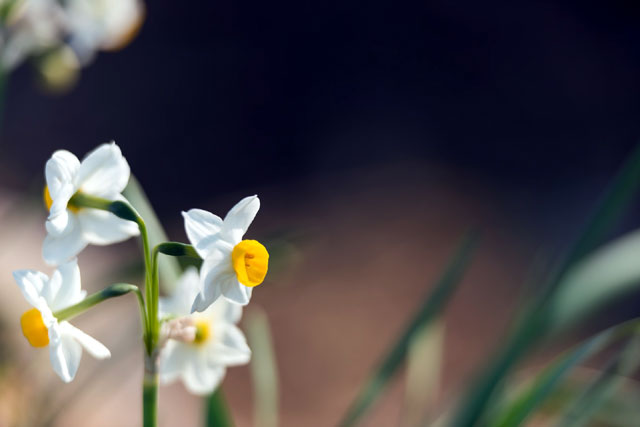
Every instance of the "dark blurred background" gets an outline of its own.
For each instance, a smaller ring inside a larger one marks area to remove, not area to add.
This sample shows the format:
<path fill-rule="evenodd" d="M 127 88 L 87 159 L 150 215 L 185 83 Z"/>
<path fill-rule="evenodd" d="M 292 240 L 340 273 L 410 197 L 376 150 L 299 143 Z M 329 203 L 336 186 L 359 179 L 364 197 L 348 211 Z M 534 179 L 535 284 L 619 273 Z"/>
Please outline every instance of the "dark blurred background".
<path fill-rule="evenodd" d="M 575 232 L 611 177 L 640 139 L 640 4 L 630 1 L 590 2 L 354 2 L 258 2 L 226 1 L 180 3 L 157 0 L 147 2 L 147 18 L 138 37 L 122 51 L 99 54 L 94 64 L 84 69 L 76 87 L 62 96 L 45 95 L 35 82 L 35 73 L 26 64 L 11 75 L 0 139 L 0 178 L 5 190 L 37 194 L 43 186 L 43 165 L 54 150 L 65 147 L 81 157 L 102 142 L 116 140 L 173 238 L 184 238 L 179 211 L 194 207 L 209 208 L 221 216 L 242 196 L 259 192 L 264 206 L 251 233 L 255 237 L 291 229 L 307 236 L 300 259 L 285 276 L 275 276 L 255 293 L 256 304 L 264 307 L 272 324 L 282 383 L 283 425 L 329 425 L 335 423 L 382 352 L 392 341 L 443 266 L 465 227 L 479 223 L 486 231 L 479 258 L 448 313 L 447 364 L 444 373 L 444 395 L 462 387 L 507 325 L 524 276 L 539 249 L 560 249 Z M 240 425 L 249 424 L 248 374 L 230 374 L 226 386 Z M 397 386 L 374 419 L 380 425 L 391 425 L 398 415 Z M 633 228 L 640 208 L 634 208 L 620 229 Z M 130 405 L 137 405 L 137 378 L 132 387 Z"/>
<path fill-rule="evenodd" d="M 147 3 L 147 19 L 139 36 L 122 52 L 101 54 L 83 73 L 77 87 L 64 97 L 46 97 L 35 87 L 30 69 L 24 65 L 11 79 L 2 142 L 5 182 L 19 189 L 42 165 L 53 149 L 65 147 L 81 155 L 101 142 L 114 139 L 121 145 L 134 170 L 144 184 L 161 213 L 174 209 L 175 199 L 196 204 L 220 188 L 247 190 L 259 184 L 285 182 L 352 167 L 413 159 L 426 159 L 464 168 L 501 186 L 516 187 L 524 193 L 546 193 L 597 182 L 611 175 L 639 137 L 640 6 L 634 1 L 592 2 L 313 2 L 197 2 L 182 6 L 166 0 Z"/>

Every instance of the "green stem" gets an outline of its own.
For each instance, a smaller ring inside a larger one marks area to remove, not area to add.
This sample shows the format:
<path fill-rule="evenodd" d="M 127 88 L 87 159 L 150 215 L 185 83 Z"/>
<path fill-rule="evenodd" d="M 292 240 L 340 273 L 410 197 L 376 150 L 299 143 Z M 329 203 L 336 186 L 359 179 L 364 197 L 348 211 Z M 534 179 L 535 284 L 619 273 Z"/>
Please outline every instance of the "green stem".
<path fill-rule="evenodd" d="M 77 192 L 72 197 L 69 202 L 69 206 L 74 206 L 80 208 L 90 208 L 102 210 L 110 212 L 122 219 L 134 222 L 138 225 L 140 231 L 143 247 L 143 253 L 145 265 L 145 298 L 147 305 L 145 312 L 146 314 L 146 320 L 144 323 L 144 341 L 146 350 L 148 355 L 152 355 L 155 339 L 158 333 L 157 309 L 153 309 L 158 305 L 153 303 L 153 296 L 154 292 L 151 274 L 152 268 L 149 239 L 146 224 L 133 207 L 126 202 L 118 200 L 114 201 Z"/>
<path fill-rule="evenodd" d="M 156 372 L 150 372 L 145 370 L 143 381 L 143 427 L 157 427 L 157 409 L 158 387 L 158 376 Z M 150 356 L 146 357 L 150 359 Z"/>
<path fill-rule="evenodd" d="M 116 283 L 98 292 L 91 295 L 78 303 L 66 308 L 53 313 L 54 317 L 60 321 L 69 320 L 101 302 L 107 299 L 124 295 L 130 292 L 134 292 L 138 298 L 141 314 L 144 320 L 145 308 L 141 293 L 137 286 L 125 283 Z"/>
<path fill-rule="evenodd" d="M 156 344 L 158 339 L 159 327 L 158 311 L 159 303 L 159 267 L 158 258 L 160 253 L 172 256 L 188 256 L 198 258 L 199 257 L 193 246 L 177 242 L 165 242 L 155 246 L 152 252 L 150 264 L 151 266 L 151 276 L 149 289 L 151 290 L 147 295 L 147 301 L 149 301 L 149 315 L 151 323 L 151 330 L 153 333 L 152 347 Z"/>

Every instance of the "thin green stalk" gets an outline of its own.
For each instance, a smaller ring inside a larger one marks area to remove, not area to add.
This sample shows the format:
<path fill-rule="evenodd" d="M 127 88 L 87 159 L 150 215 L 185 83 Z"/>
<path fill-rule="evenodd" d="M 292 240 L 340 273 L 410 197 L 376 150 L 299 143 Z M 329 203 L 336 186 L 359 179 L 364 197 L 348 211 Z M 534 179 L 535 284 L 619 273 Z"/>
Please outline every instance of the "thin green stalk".
<path fill-rule="evenodd" d="M 220 387 L 208 397 L 206 404 L 206 411 L 205 415 L 206 419 L 205 427 L 231 427 L 234 425 L 223 394 Z"/>
<path fill-rule="evenodd" d="M 132 292 L 136 294 L 139 303 L 141 315 L 144 319 L 144 312 L 145 308 L 141 293 L 137 286 L 126 283 L 117 283 L 91 295 L 78 303 L 52 314 L 60 321 L 65 320 L 69 320 L 101 302 L 111 298 L 120 296 Z"/>
<path fill-rule="evenodd" d="M 382 393 L 390 380 L 405 360 L 409 346 L 413 338 L 421 328 L 438 318 L 460 283 L 472 257 L 478 238 L 476 232 L 468 232 L 454 255 L 431 291 L 425 298 L 421 306 L 414 315 L 411 321 L 384 357 L 380 364 L 372 373 L 363 386 L 339 425 L 343 427 L 352 427 L 357 425 L 368 410 Z"/>
<path fill-rule="evenodd" d="M 145 371 L 143 382 L 143 427 L 157 427 L 157 409 L 158 387 L 158 373 Z"/>
<path fill-rule="evenodd" d="M 199 257 L 193 246 L 177 242 L 164 242 L 155 246 L 152 252 L 150 265 L 151 265 L 150 287 L 151 292 L 146 298 L 150 301 L 149 316 L 154 319 L 154 323 L 158 323 L 159 289 L 159 269 L 158 256 L 161 253 L 171 256 L 186 256 L 198 258 Z M 151 329 L 154 333 L 152 344 L 154 347 L 158 337 L 159 325 L 152 324 Z"/>

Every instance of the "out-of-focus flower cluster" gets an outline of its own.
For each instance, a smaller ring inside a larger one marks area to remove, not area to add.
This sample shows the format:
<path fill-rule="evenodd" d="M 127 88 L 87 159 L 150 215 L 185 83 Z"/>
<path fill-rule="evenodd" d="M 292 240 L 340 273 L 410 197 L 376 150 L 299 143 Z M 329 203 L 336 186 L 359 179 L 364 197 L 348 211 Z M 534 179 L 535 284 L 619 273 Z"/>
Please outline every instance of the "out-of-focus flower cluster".
<path fill-rule="evenodd" d="M 98 50 L 115 50 L 125 46 L 135 37 L 144 19 L 144 3 L 139 0 L 0 0 L 0 65 L 4 72 L 9 72 L 26 60 L 32 58 L 46 83 L 56 87 L 65 87 L 74 81 L 79 68 L 91 62 Z"/>

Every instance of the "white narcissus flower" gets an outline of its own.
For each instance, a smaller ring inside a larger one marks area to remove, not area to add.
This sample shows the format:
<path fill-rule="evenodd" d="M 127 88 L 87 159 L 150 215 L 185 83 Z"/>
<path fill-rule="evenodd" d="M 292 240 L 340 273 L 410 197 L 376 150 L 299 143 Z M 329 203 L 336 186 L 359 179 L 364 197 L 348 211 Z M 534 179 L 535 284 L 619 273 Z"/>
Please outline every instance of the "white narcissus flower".
<path fill-rule="evenodd" d="M 140 233 L 136 223 L 122 219 L 109 212 L 97 209 L 72 206 L 69 202 L 76 193 L 80 193 L 109 200 L 125 200 L 121 193 L 129 181 L 130 169 L 118 146 L 113 143 L 103 144 L 86 156 L 82 162 L 73 154 L 65 150 L 56 151 L 47 162 L 45 172 L 47 185 L 44 196 L 49 213 L 46 225 L 48 234 L 43 245 L 43 258 L 49 265 L 58 265 L 75 256 L 89 244 L 106 245 L 122 241 Z"/>
<path fill-rule="evenodd" d="M 259 210 L 260 202 L 257 196 L 251 196 L 243 199 L 230 210 L 224 220 L 209 212 L 199 209 L 192 209 L 183 213 L 187 236 L 197 252 L 204 260 L 200 273 L 200 292 L 193 303 L 192 311 L 203 311 L 222 295 L 230 301 L 243 305 L 248 304 L 252 293 L 252 288 L 262 283 L 267 273 L 269 256 L 265 246 L 254 240 L 241 240 Z"/>
<path fill-rule="evenodd" d="M 124 47 L 135 37 L 143 22 L 145 10 L 142 0 L 66 0 L 65 6 L 68 28 L 70 35 L 69 43 L 76 52 L 82 63 L 90 62 L 97 50 L 114 50 Z"/>
<path fill-rule="evenodd" d="M 83 300 L 86 294 L 81 288 L 80 273 L 76 258 L 69 262 L 59 266 L 50 279 L 46 274 L 33 270 L 19 270 L 13 272 L 14 278 L 28 303 L 34 307 L 23 314 L 21 318 L 22 332 L 33 347 L 49 347 L 50 360 L 54 370 L 64 382 L 72 381 L 77 371 L 81 358 L 83 348 L 96 358 L 101 359 L 110 358 L 110 351 L 102 344 L 66 321 L 59 322 L 53 313 L 69 307 Z"/>
<path fill-rule="evenodd" d="M 220 299 L 203 312 L 191 314 L 191 303 L 199 291 L 199 278 L 196 268 L 188 268 L 178 282 L 172 297 L 160 299 L 160 317 L 172 317 L 163 326 L 163 336 L 166 341 L 159 358 L 159 373 L 161 382 L 166 384 L 181 378 L 188 391 L 197 394 L 208 394 L 215 390 L 221 382 L 228 366 L 235 366 L 248 363 L 252 354 L 243 334 L 236 325 L 242 314 L 242 306 Z"/>

